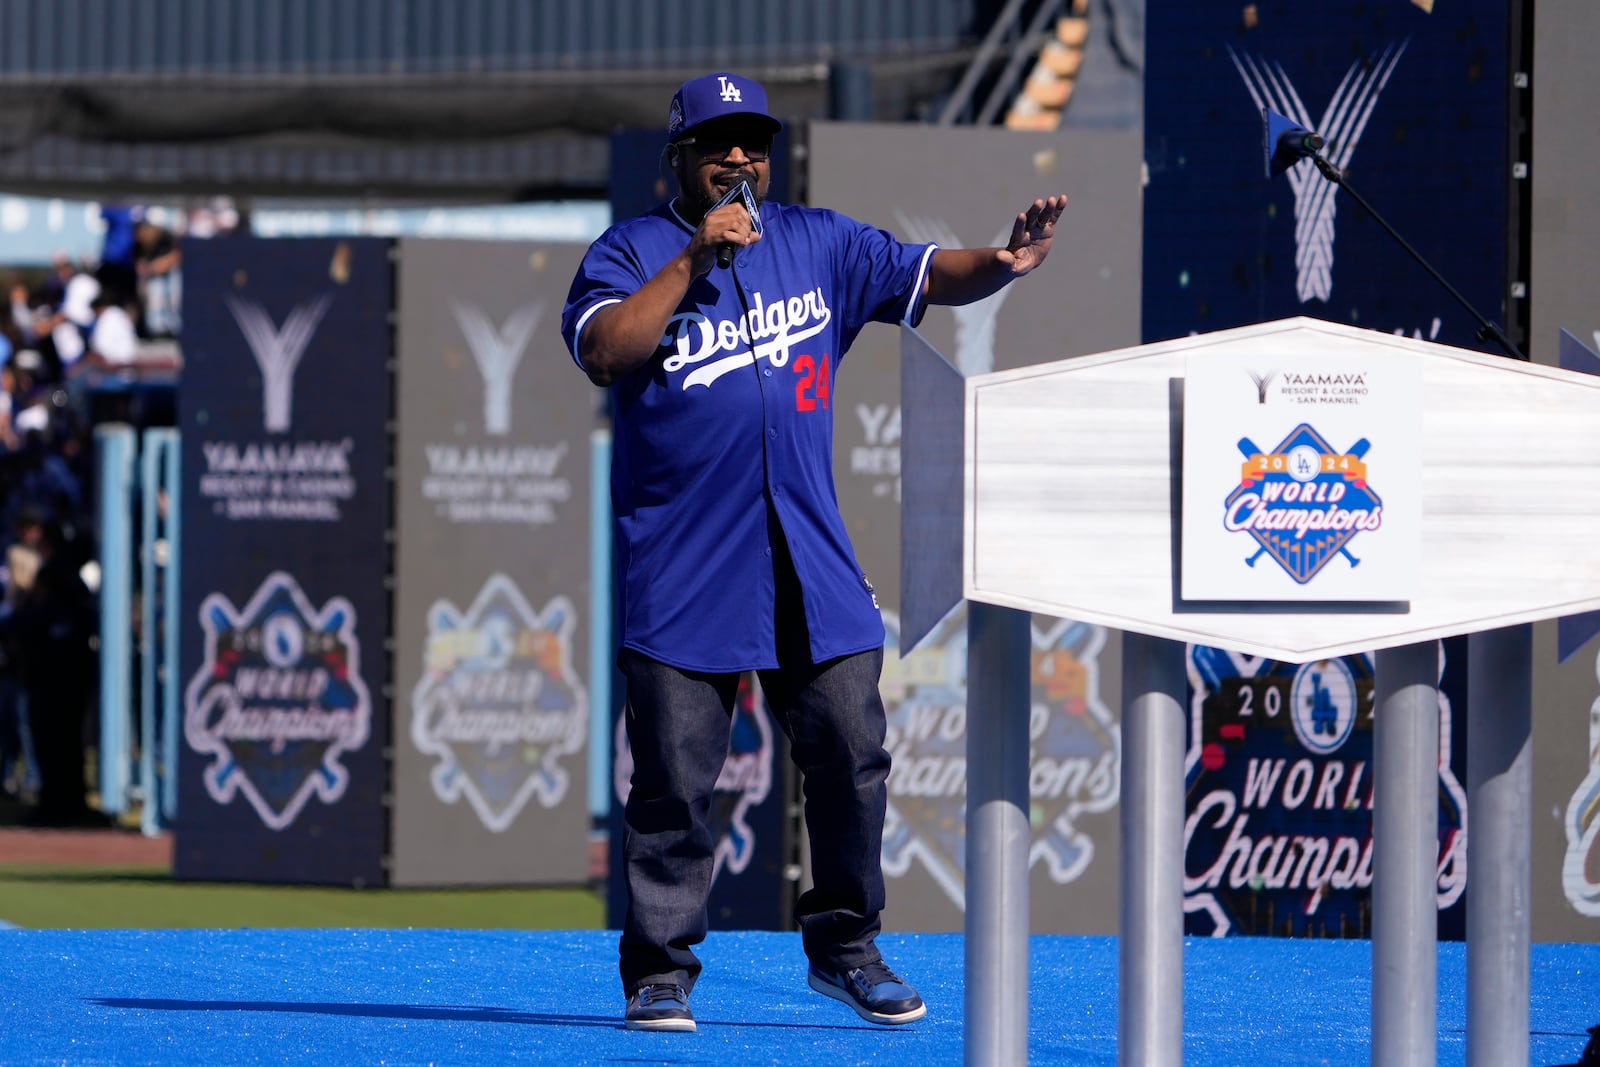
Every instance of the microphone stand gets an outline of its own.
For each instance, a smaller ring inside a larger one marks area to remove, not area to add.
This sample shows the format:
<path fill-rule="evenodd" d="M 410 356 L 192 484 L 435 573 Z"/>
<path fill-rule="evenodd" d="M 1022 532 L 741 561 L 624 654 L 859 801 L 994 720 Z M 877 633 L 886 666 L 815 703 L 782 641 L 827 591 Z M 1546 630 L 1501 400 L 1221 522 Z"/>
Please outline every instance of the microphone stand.
<path fill-rule="evenodd" d="M 1476 320 L 1480 327 L 1476 335 L 1478 341 L 1492 340 L 1513 358 L 1526 362 L 1528 358 L 1506 336 L 1499 326 L 1481 314 L 1349 184 L 1343 171 L 1307 145 L 1301 150 L 1313 163 L 1326 180 L 1342 188 Z"/>

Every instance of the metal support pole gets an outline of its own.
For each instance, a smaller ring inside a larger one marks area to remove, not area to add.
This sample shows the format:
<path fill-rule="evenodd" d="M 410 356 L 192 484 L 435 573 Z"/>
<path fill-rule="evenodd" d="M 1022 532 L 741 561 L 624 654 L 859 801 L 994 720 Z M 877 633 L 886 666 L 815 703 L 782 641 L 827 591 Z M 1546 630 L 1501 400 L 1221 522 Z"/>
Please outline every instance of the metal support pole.
<path fill-rule="evenodd" d="M 175 824 L 178 808 L 178 770 L 181 723 L 180 694 L 183 684 L 180 674 L 181 527 L 181 437 L 176 429 L 165 440 L 164 484 L 166 489 L 164 526 L 167 544 L 166 577 L 163 587 L 163 681 L 161 702 L 163 721 L 163 736 L 162 812 L 168 826 Z"/>
<path fill-rule="evenodd" d="M 141 727 L 140 776 L 143 798 L 141 829 L 149 837 L 174 824 L 177 792 L 178 696 L 178 536 L 177 521 L 180 438 L 176 429 L 154 427 L 143 430 L 140 449 L 142 517 L 139 559 L 141 564 L 140 597 L 142 648 L 140 656 Z"/>
<path fill-rule="evenodd" d="M 1466 1067 L 1527 1067 L 1530 1060 L 1531 691 L 1532 676 L 1532 627 L 1520 625 L 1472 635 L 1469 640 L 1467 789 L 1470 833 L 1466 911 L 1467 1016 Z"/>
<path fill-rule="evenodd" d="M 1120 906 L 1118 1062 L 1125 1067 L 1176 1067 L 1183 1059 L 1183 864 L 1185 717 L 1186 680 L 1183 644 L 1127 632 L 1123 642 L 1122 690 L 1123 696 L 1121 795 L 1121 902 Z"/>
<path fill-rule="evenodd" d="M 133 534 L 129 505 L 136 448 L 134 430 L 123 424 L 107 424 L 96 428 L 95 438 L 99 487 L 100 639 L 99 734 L 98 757 L 100 810 L 119 816 L 126 810 L 132 775 L 132 648 Z"/>
<path fill-rule="evenodd" d="M 1031 842 L 1028 793 L 1031 641 L 1031 617 L 1025 612 L 973 602 L 968 607 L 967 822 L 965 935 L 964 1062 L 969 1067 L 1007 1067 L 1027 1063 L 1029 930 L 1028 860 Z"/>
<path fill-rule="evenodd" d="M 613 630 L 613 602 L 615 593 L 612 552 L 612 518 L 609 479 L 613 436 L 607 427 L 591 431 L 591 460 L 589 654 L 588 673 L 590 708 L 589 739 L 589 808 L 593 826 L 604 826 L 609 816 L 613 786 L 612 685 L 616 654 Z"/>
<path fill-rule="evenodd" d="M 1437 689 L 1439 652 L 1435 641 L 1378 651 L 1376 655 L 1372 913 L 1371 1062 L 1377 1067 L 1434 1067 L 1437 1057 L 1437 888 L 1439 718 Z"/>
<path fill-rule="evenodd" d="M 140 453 L 140 490 L 141 518 L 139 548 L 140 580 L 139 585 L 140 639 L 139 643 L 140 727 L 139 783 L 142 797 L 141 830 L 147 836 L 156 836 L 162 825 L 159 779 L 157 767 L 159 716 L 157 651 L 161 644 L 156 624 L 160 529 L 161 447 L 154 428 L 143 432 Z"/>

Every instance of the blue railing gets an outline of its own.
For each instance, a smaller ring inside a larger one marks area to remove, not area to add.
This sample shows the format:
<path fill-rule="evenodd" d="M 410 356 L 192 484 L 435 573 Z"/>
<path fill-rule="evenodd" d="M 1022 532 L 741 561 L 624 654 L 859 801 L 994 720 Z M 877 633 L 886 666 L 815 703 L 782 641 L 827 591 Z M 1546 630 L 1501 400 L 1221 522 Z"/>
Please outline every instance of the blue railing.
<path fill-rule="evenodd" d="M 100 664 L 98 770 L 99 807 L 108 814 L 124 817 L 138 804 L 142 831 L 151 836 L 171 826 L 177 810 L 177 760 L 180 716 L 178 653 L 179 500 L 179 434 L 171 428 L 151 428 L 139 433 L 127 425 L 107 424 L 96 428 L 99 547 L 99 658 Z M 133 609 L 137 593 L 140 623 L 135 629 Z M 138 698 L 135 702 L 134 677 L 137 663 Z"/>

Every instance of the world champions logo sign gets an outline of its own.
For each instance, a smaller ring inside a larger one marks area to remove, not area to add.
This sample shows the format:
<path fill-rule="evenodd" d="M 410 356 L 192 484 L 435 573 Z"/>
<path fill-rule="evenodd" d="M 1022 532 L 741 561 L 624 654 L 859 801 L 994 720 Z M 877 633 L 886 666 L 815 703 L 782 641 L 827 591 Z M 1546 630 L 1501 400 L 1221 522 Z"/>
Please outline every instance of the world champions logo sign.
<path fill-rule="evenodd" d="M 915 866 L 924 870 L 956 906 L 965 907 L 967 664 L 965 612 L 956 612 L 935 629 L 924 644 L 902 660 L 898 654 L 899 618 L 895 612 L 883 612 L 889 636 L 881 687 L 888 715 L 887 746 L 893 758 L 883 848 L 885 874 L 905 878 Z M 1120 785 L 1120 730 L 1099 695 L 1099 657 L 1106 639 L 1104 628 L 1056 619 L 1046 630 L 1033 625 L 1030 676 L 1030 865 L 1043 864 L 1056 883 L 1069 883 L 1083 874 L 1095 856 L 1095 840 L 1078 826 L 1083 815 L 1109 810 L 1118 800 Z"/>
<path fill-rule="evenodd" d="M 1192 697 L 1188 751 L 1184 889 L 1189 934 L 1369 937 L 1372 852 L 1374 674 L 1370 656 L 1361 655 L 1297 665 L 1192 645 L 1187 655 Z M 1445 909 L 1459 900 L 1466 882 L 1467 809 L 1465 791 L 1450 767 L 1451 704 L 1440 691 L 1440 834 L 1436 868 L 1438 907 Z"/>
<path fill-rule="evenodd" d="M 492 576 L 465 613 L 444 599 L 429 608 L 424 670 L 412 696 L 411 740 L 419 751 L 438 760 L 429 778 L 437 799 L 449 805 L 465 799 L 487 830 L 498 833 L 509 828 L 531 799 L 550 809 L 566 798 L 571 780 L 563 762 L 582 749 L 588 733 L 587 693 L 571 661 L 576 612 L 567 597 L 554 597 L 541 612 L 535 612 L 514 583 L 502 573 Z"/>
<path fill-rule="evenodd" d="M 318 609 L 311 604 L 292 575 L 274 571 L 241 610 L 218 592 L 204 598 L 200 611 L 205 649 L 203 660 L 186 691 L 185 738 L 191 749 L 214 757 L 204 772 L 205 789 L 214 801 L 225 806 L 241 794 L 270 829 L 289 828 L 313 796 L 330 805 L 344 797 L 350 779 L 341 757 L 367 743 L 371 723 L 371 703 L 361 675 L 355 613 L 348 600 L 337 596 Z"/>
<path fill-rule="evenodd" d="M 1383 502 L 1368 484 L 1364 457 L 1370 446 L 1364 438 L 1344 453 L 1333 448 L 1308 424 L 1301 423 L 1270 451 L 1262 450 L 1246 437 L 1237 445 L 1245 457 L 1239 482 L 1226 497 L 1224 524 L 1229 531 L 1248 533 L 1260 547 L 1245 561 L 1253 567 L 1262 556 L 1269 556 L 1298 583 L 1305 584 L 1334 559 L 1342 556 L 1352 568 L 1361 562 L 1346 545 L 1360 532 L 1380 529 L 1383 519 Z"/>

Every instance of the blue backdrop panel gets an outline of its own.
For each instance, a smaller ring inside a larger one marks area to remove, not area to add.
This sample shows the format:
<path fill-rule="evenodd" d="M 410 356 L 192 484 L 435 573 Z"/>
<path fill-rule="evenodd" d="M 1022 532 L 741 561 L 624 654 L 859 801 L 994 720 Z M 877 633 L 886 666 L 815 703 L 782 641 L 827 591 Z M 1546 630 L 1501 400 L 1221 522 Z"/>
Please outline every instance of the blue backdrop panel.
<path fill-rule="evenodd" d="M 1275 178 L 1266 177 L 1262 108 L 1267 107 L 1328 138 L 1322 155 L 1347 171 L 1350 185 L 1483 314 L 1503 323 L 1508 263 L 1507 4 L 1502 0 L 1460 0 L 1432 5 L 1343 1 L 1313 4 L 1274 0 L 1247 6 L 1148 0 L 1145 134 L 1146 164 L 1142 336 L 1146 343 L 1302 314 L 1496 353 L 1500 349 L 1476 339 L 1477 323 L 1357 202 L 1303 161 Z M 1198 649 L 1191 652 L 1193 695 L 1187 864 L 1190 932 L 1369 936 L 1369 878 L 1362 856 L 1370 840 L 1371 659 L 1360 655 L 1302 668 Z M 1441 688 L 1448 766 L 1441 769 L 1441 936 L 1461 937 L 1464 864 L 1465 717 L 1464 642 L 1446 642 Z"/>
<path fill-rule="evenodd" d="M 384 240 L 262 240 L 242 238 L 186 242 L 185 367 L 179 399 L 183 442 L 181 652 L 183 727 L 174 868 L 178 878 L 280 882 L 377 883 L 384 877 L 388 736 L 387 663 L 390 490 L 387 478 L 392 371 L 390 243 Z"/>
<path fill-rule="evenodd" d="M 1453 0 L 1424 7 L 1405 2 L 1267 0 L 1251 5 L 1149 0 L 1145 132 L 1149 179 L 1145 194 L 1143 339 L 1149 342 L 1301 314 L 1496 352 L 1475 339 L 1476 323 L 1348 194 L 1324 180 L 1307 161 L 1270 180 L 1264 175 L 1262 105 L 1270 106 L 1329 138 L 1322 155 L 1347 169 L 1350 184 L 1484 315 L 1502 323 L 1507 271 L 1508 135 L 1507 78 L 1508 4 L 1503 0 Z"/>

